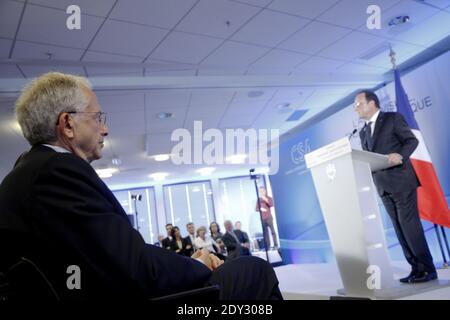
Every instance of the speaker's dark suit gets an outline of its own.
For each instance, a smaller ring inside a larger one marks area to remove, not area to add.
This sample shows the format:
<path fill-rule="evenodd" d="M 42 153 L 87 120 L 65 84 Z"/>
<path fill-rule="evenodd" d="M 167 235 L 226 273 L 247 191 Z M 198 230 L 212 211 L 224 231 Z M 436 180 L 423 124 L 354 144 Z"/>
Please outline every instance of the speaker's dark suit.
<path fill-rule="evenodd" d="M 210 270 L 198 261 L 146 243 L 138 232 L 133 229 L 124 211 L 112 193 L 97 175 L 92 167 L 82 159 L 70 153 L 59 153 L 45 146 L 35 146 L 17 162 L 16 166 L 0 185 L 0 250 L 1 254 L 0 271 L 17 260 L 20 256 L 24 256 L 36 263 L 48 277 L 63 298 L 105 298 L 109 297 L 140 298 L 160 296 L 203 286 L 211 276 Z M 80 268 L 81 289 L 68 290 L 66 283 L 68 277 L 67 268 L 73 264 Z"/>
<path fill-rule="evenodd" d="M 414 271 L 421 271 L 434 272 L 435 269 L 420 220 L 417 205 L 417 188 L 420 184 L 409 158 L 419 144 L 417 139 L 400 113 L 388 113 L 380 112 L 376 121 L 374 131 L 370 142 L 366 137 L 367 125 L 360 132 L 361 143 L 364 150 L 386 155 L 393 153 L 399 153 L 403 158 L 403 164 L 375 172 L 373 176 L 378 192 L 391 219 L 399 241 L 405 256 Z"/>

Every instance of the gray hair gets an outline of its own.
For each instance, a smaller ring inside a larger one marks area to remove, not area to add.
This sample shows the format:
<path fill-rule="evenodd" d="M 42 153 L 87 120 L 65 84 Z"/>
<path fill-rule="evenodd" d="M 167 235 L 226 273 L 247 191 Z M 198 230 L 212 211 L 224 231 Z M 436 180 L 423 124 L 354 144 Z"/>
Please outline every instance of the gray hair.
<path fill-rule="evenodd" d="M 82 90 L 82 86 L 91 88 L 89 81 L 85 78 L 72 75 L 55 72 L 50 72 L 39 77 L 30 82 L 23 90 L 16 103 L 16 116 L 24 136 L 31 145 L 54 142 L 57 140 L 56 125 L 59 115 L 64 112 L 83 112 L 90 102 Z"/>

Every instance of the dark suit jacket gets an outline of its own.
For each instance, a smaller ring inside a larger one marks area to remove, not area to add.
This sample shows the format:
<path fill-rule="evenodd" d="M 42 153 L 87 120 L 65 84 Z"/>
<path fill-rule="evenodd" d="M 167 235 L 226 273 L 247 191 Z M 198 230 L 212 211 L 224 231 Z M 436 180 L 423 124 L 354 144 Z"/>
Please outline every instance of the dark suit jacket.
<path fill-rule="evenodd" d="M 400 113 L 392 112 L 388 113 L 380 112 L 376 122 L 374 131 L 372 137 L 372 149 L 368 149 L 365 142 L 363 129 L 360 132 L 360 137 L 363 148 L 365 150 L 386 155 L 392 153 L 399 153 L 403 158 L 403 164 L 373 173 L 374 182 L 381 197 L 385 193 L 391 193 L 406 192 L 417 188 L 420 184 L 409 158 L 416 148 L 418 144 L 418 140 L 413 133 Z"/>
<path fill-rule="evenodd" d="M 235 235 L 236 235 L 239 240 L 241 244 L 246 243 L 250 243 L 249 237 L 248 236 L 246 232 L 239 230 L 234 230 Z M 248 248 L 241 246 L 242 248 L 242 254 L 245 255 L 250 255 L 250 252 Z"/>
<path fill-rule="evenodd" d="M 121 205 L 89 164 L 77 156 L 70 153 L 58 153 L 46 146 L 35 146 L 21 159 L 0 185 L 0 244 L 0 271 L 15 262 L 22 255 L 35 262 L 48 278 L 63 299 L 144 298 L 169 294 L 203 286 L 211 274 L 210 270 L 200 262 L 174 253 L 146 243 L 139 233 L 132 227 Z M 71 265 L 77 265 L 81 271 L 81 289 L 68 290 L 66 283 L 69 276 L 66 269 Z"/>
<path fill-rule="evenodd" d="M 185 237 L 181 239 L 182 243 L 182 247 L 180 252 L 178 252 L 178 254 L 186 256 L 190 256 L 191 249 L 186 249 L 187 245 L 190 245 L 190 238 L 188 241 Z M 171 244 L 171 250 L 175 252 L 179 249 L 176 239 L 172 239 Z M 192 244 L 191 247 L 192 249 Z"/>
<path fill-rule="evenodd" d="M 230 233 L 226 232 L 223 236 L 222 239 L 226 247 L 227 251 L 227 257 L 231 259 L 236 258 L 241 255 L 241 247 L 240 243 L 236 241 L 236 240 Z"/>
<path fill-rule="evenodd" d="M 184 239 L 186 243 L 186 245 L 190 245 L 192 247 L 189 249 L 185 249 L 187 250 L 186 255 L 191 256 L 194 252 L 195 251 L 194 248 L 194 244 L 193 244 L 191 239 L 189 235 L 184 238 Z"/>
<path fill-rule="evenodd" d="M 162 247 L 166 249 L 169 249 L 170 251 L 171 247 L 172 239 L 171 239 L 168 237 L 167 237 L 163 239 L 162 242 Z"/>

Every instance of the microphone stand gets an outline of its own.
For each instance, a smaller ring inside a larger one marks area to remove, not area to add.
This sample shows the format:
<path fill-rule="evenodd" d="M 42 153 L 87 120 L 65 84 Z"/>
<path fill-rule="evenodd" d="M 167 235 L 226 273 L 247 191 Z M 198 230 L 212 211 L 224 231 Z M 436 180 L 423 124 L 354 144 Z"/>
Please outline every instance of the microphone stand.
<path fill-rule="evenodd" d="M 266 237 L 264 237 L 265 231 L 267 230 L 264 230 L 264 223 L 262 217 L 262 213 L 260 204 L 259 189 L 258 191 L 257 181 L 255 180 L 259 179 L 259 176 L 254 174 L 255 169 L 251 169 L 249 170 L 250 176 L 250 180 L 251 178 L 254 182 L 257 199 L 257 205 L 259 213 L 261 225 L 263 233 L 263 239 L 265 250 L 267 262 L 270 263 L 269 259 L 268 250 L 268 245 L 266 242 Z"/>

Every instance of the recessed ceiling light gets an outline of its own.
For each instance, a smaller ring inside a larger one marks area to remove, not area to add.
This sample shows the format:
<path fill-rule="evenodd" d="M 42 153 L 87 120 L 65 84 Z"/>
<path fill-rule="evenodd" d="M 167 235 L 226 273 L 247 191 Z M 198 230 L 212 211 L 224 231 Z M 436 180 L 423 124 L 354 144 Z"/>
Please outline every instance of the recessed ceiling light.
<path fill-rule="evenodd" d="M 165 180 L 165 178 L 170 174 L 163 172 L 159 172 L 151 174 L 148 176 L 153 179 L 155 181 L 161 181 Z"/>
<path fill-rule="evenodd" d="M 196 172 L 203 176 L 211 175 L 214 170 L 215 172 L 215 168 L 213 167 L 205 167 L 207 168 L 203 168 L 196 170 Z"/>
<path fill-rule="evenodd" d="M 160 112 L 162 113 L 158 113 L 157 116 L 156 114 L 157 118 L 162 119 L 168 119 L 173 117 L 173 113 L 167 112 Z"/>
<path fill-rule="evenodd" d="M 119 171 L 117 168 L 102 168 L 104 169 L 99 169 L 95 170 L 99 177 L 102 178 L 108 178 L 112 177 L 113 174 Z"/>
<path fill-rule="evenodd" d="M 277 109 L 280 110 L 286 109 L 290 108 L 290 103 L 286 103 L 288 102 L 285 103 L 281 103 L 277 105 L 276 106 Z"/>
<path fill-rule="evenodd" d="M 168 154 L 157 154 L 159 155 L 154 155 L 153 158 L 156 162 L 157 161 L 161 162 L 162 161 L 166 161 L 170 159 L 170 155 Z"/>
<path fill-rule="evenodd" d="M 243 154 L 236 154 L 238 155 L 233 155 L 226 158 L 226 162 L 233 164 L 240 164 L 245 163 L 245 159 L 247 158 L 247 155 Z"/>
<path fill-rule="evenodd" d="M 401 25 L 409 22 L 410 21 L 410 17 L 407 15 L 399 15 L 401 16 L 397 16 L 391 19 L 388 24 L 391 27 L 393 27 Z"/>
<path fill-rule="evenodd" d="M 120 166 L 121 164 L 121 160 L 118 158 L 116 157 L 111 160 L 112 164 L 116 166 Z"/>

